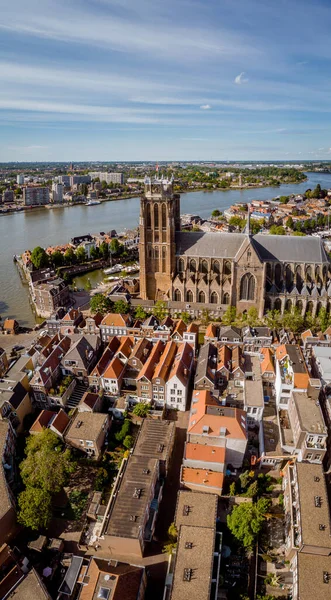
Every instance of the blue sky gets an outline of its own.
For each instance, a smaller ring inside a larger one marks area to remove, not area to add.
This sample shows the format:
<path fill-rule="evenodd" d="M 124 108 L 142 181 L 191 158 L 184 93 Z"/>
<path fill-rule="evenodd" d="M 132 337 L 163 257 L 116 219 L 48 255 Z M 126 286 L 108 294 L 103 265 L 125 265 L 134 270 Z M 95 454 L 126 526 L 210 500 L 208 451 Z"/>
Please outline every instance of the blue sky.
<path fill-rule="evenodd" d="M 331 41 L 331 0 L 145 0 L 12 0 L 2 4 L 0 18 L 0 161 L 61 160 L 270 160 L 331 159 Z"/>

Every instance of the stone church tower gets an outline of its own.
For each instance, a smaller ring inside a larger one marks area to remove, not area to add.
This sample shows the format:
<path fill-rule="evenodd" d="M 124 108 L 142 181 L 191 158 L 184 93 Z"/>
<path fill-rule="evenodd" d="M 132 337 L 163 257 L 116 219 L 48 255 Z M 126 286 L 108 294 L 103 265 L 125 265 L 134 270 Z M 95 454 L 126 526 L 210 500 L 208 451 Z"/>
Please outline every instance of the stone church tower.
<path fill-rule="evenodd" d="M 176 269 L 176 251 L 175 232 L 180 230 L 180 213 L 179 194 L 173 194 L 173 181 L 161 178 L 145 178 L 145 194 L 141 197 L 140 212 L 140 243 L 139 247 L 140 259 L 140 297 L 144 300 L 159 300 L 168 299 L 168 295 Z"/>

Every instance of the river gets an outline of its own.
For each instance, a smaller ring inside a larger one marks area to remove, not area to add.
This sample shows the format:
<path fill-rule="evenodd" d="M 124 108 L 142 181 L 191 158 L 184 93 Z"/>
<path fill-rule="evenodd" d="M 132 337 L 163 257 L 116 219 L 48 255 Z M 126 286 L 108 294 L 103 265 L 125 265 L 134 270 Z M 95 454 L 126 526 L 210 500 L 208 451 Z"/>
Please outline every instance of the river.
<path fill-rule="evenodd" d="M 4 318 L 9 316 L 17 318 L 23 326 L 34 326 L 35 318 L 29 303 L 27 286 L 23 284 L 16 266 L 13 261 L 13 254 L 20 254 L 26 249 L 32 249 L 38 245 L 45 247 L 59 243 L 66 243 L 74 236 L 86 233 L 95 233 L 114 229 L 120 232 L 137 226 L 139 217 L 139 197 L 125 200 L 104 203 L 89 207 L 82 205 L 74 207 L 67 207 L 50 210 L 44 209 L 15 213 L 0 217 L 0 315 Z M 248 202 L 254 199 L 270 199 L 278 195 L 286 195 L 303 192 L 308 188 L 314 188 L 318 182 L 322 188 L 331 188 L 331 174 L 307 173 L 308 180 L 299 184 L 282 185 L 278 187 L 238 190 L 229 190 L 209 192 L 191 192 L 181 195 L 181 212 L 196 214 L 206 218 L 210 216 L 213 209 L 223 210 L 237 202 Z"/>

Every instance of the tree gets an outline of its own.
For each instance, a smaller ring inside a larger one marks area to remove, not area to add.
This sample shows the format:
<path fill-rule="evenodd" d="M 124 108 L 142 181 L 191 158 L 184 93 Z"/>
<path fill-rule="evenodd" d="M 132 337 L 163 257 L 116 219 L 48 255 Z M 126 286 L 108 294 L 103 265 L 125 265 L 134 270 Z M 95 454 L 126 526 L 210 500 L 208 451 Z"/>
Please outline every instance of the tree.
<path fill-rule="evenodd" d="M 283 226 L 272 225 L 270 228 L 270 234 L 275 235 L 285 235 L 285 230 Z"/>
<path fill-rule="evenodd" d="M 160 320 L 162 320 L 167 316 L 168 312 L 167 306 L 166 302 L 162 301 L 157 301 L 154 306 L 152 311 L 154 316 Z"/>
<path fill-rule="evenodd" d="M 104 241 L 100 244 L 99 249 L 99 251 L 102 258 L 106 261 L 109 256 L 109 245 Z"/>
<path fill-rule="evenodd" d="M 84 247 L 80 246 L 81 247 L 78 247 L 75 254 L 76 254 L 77 261 L 80 263 L 83 263 L 87 261 L 87 255 Z"/>
<path fill-rule="evenodd" d="M 109 245 L 109 248 L 112 255 L 118 255 L 120 252 L 120 247 L 121 245 L 118 239 L 113 237 Z"/>
<path fill-rule="evenodd" d="M 19 494 L 18 501 L 18 520 L 21 524 L 34 530 L 44 529 L 48 527 L 51 517 L 51 494 L 44 489 L 41 489 L 32 487 L 28 487 Z"/>
<path fill-rule="evenodd" d="M 250 307 L 247 313 L 246 320 L 249 326 L 253 327 L 258 325 L 259 323 L 258 312 L 256 308 L 257 307 Z"/>
<path fill-rule="evenodd" d="M 216 209 L 212 211 L 211 216 L 217 218 L 215 217 L 219 217 L 221 214 L 221 213 L 218 209 Z"/>
<path fill-rule="evenodd" d="M 136 319 L 138 319 L 142 321 L 146 319 L 147 315 L 147 314 L 141 305 L 138 305 L 135 311 L 135 315 L 134 315 Z"/>
<path fill-rule="evenodd" d="M 129 313 L 130 309 L 130 308 L 129 304 L 125 301 L 121 299 L 119 300 L 117 300 L 114 304 L 113 309 L 115 313 L 124 314 L 125 314 Z"/>
<path fill-rule="evenodd" d="M 109 475 L 107 471 L 104 467 L 100 467 L 97 472 L 97 475 L 94 484 L 94 489 L 97 491 L 102 491 L 104 488 L 109 479 Z"/>
<path fill-rule="evenodd" d="M 134 406 L 133 413 L 135 415 L 143 418 L 147 417 L 148 414 L 150 410 L 150 405 L 145 402 L 140 402 Z"/>
<path fill-rule="evenodd" d="M 75 264 L 76 260 L 76 256 L 74 251 L 73 248 L 69 247 L 64 254 L 64 258 L 65 264 L 70 265 Z"/>
<path fill-rule="evenodd" d="M 95 260 L 99 258 L 99 248 L 97 247 L 92 246 L 90 252 L 90 256 L 92 260 Z"/>
<path fill-rule="evenodd" d="M 113 304 L 111 300 L 108 297 L 101 293 L 96 293 L 98 294 L 93 295 L 90 300 L 90 309 L 92 313 L 100 313 L 104 315 L 112 310 Z"/>
<path fill-rule="evenodd" d="M 210 311 L 207 309 L 203 309 L 201 313 L 201 323 L 204 325 L 208 325 L 210 321 Z"/>
<path fill-rule="evenodd" d="M 234 507 L 230 515 L 227 516 L 227 525 L 233 535 L 247 550 L 251 550 L 263 526 L 263 524 L 266 518 L 265 516 L 271 504 L 270 499 L 260 498 L 257 503 L 245 503 Z"/>
<path fill-rule="evenodd" d="M 166 544 L 165 544 L 163 548 L 163 552 L 171 555 L 174 549 L 176 548 L 177 544 L 178 532 L 176 526 L 174 522 L 172 522 L 169 527 L 167 532 L 168 534 L 168 540 Z"/>
<path fill-rule="evenodd" d="M 300 310 L 296 307 L 292 307 L 291 311 L 285 311 L 282 320 L 284 327 L 289 329 L 295 333 L 299 333 L 305 329 L 304 318 L 302 315 Z"/>
<path fill-rule="evenodd" d="M 249 485 L 246 491 L 245 495 L 250 498 L 253 498 L 258 495 L 259 487 L 258 480 L 255 480 Z"/>
<path fill-rule="evenodd" d="M 267 312 L 264 318 L 267 325 L 270 329 L 277 329 L 281 324 L 281 313 L 276 310 L 272 310 Z"/>
<path fill-rule="evenodd" d="M 222 317 L 222 323 L 225 325 L 230 325 L 234 323 L 236 321 L 237 315 L 236 307 L 234 306 L 229 305 Z"/>
<path fill-rule="evenodd" d="M 132 435 L 128 435 L 124 438 L 123 442 L 123 446 L 127 449 L 129 450 L 133 447 L 134 441 L 134 439 Z"/>
<path fill-rule="evenodd" d="M 38 246 L 32 251 L 31 256 L 31 261 L 35 268 L 37 269 L 41 269 L 47 267 L 49 264 L 49 257 L 43 248 L 39 246 Z"/>
<path fill-rule="evenodd" d="M 291 229 L 295 228 L 294 227 L 294 222 L 292 217 L 290 216 L 289 216 L 286 222 L 286 226 Z"/>
<path fill-rule="evenodd" d="M 236 482 L 234 481 L 230 484 L 229 491 L 229 495 L 231 496 L 235 496 L 236 494 Z"/>
<path fill-rule="evenodd" d="M 181 320 L 187 325 L 190 322 L 191 318 L 190 314 L 186 311 L 183 311 L 180 315 Z"/>
<path fill-rule="evenodd" d="M 51 262 L 53 263 L 54 267 L 59 267 L 63 265 L 64 259 L 63 254 L 59 251 L 55 251 L 51 256 Z"/>
<path fill-rule="evenodd" d="M 115 439 L 119 442 L 123 442 L 126 437 L 130 434 L 131 426 L 131 422 L 129 419 L 125 419 L 120 431 L 115 434 Z"/>
<path fill-rule="evenodd" d="M 38 488 L 52 494 L 61 490 L 67 481 L 69 474 L 74 470 L 74 464 L 71 459 L 69 450 L 63 451 L 63 446 L 57 435 L 49 429 L 46 429 L 37 435 L 30 435 L 27 439 L 25 451 L 27 457 L 20 463 L 20 469 L 22 480 L 26 488 Z"/>

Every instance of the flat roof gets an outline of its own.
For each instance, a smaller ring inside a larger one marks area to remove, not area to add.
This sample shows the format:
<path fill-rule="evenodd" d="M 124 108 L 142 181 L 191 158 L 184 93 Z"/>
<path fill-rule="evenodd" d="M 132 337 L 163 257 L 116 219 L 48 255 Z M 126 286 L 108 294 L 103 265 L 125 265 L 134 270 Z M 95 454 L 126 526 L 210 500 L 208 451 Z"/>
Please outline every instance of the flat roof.
<path fill-rule="evenodd" d="M 143 525 L 147 508 L 151 500 L 151 494 L 157 477 L 159 461 L 157 459 L 145 456 L 130 456 L 120 484 L 119 490 L 109 513 L 109 518 L 106 530 L 107 535 L 126 538 L 138 538 L 140 530 Z"/>
<path fill-rule="evenodd" d="M 296 463 L 296 468 L 298 480 L 301 517 L 302 541 L 304 545 L 310 545 L 318 547 L 330 548 L 331 553 L 331 545 L 330 514 L 326 484 L 322 465 L 306 463 Z M 315 506 L 315 498 L 320 498 L 320 506 Z M 324 525 L 326 529 L 320 529 L 320 525 Z"/>
<path fill-rule="evenodd" d="M 218 496 L 215 494 L 200 492 L 182 490 L 178 492 L 176 509 L 175 522 L 177 529 L 182 525 L 190 525 L 202 527 L 214 527 L 215 525 L 217 514 Z M 184 507 L 188 507 L 188 510 L 184 511 Z"/>
<path fill-rule="evenodd" d="M 159 420 L 153 419 L 144 419 L 140 429 L 139 434 L 133 453 L 134 456 L 143 456 L 156 458 L 159 460 L 167 460 L 171 448 L 176 426 L 174 421 Z"/>
<path fill-rule="evenodd" d="M 308 432 L 326 434 L 327 430 L 320 405 L 315 400 L 308 396 L 307 392 L 298 392 L 292 391 L 293 398 L 297 411 L 302 429 Z"/>
<path fill-rule="evenodd" d="M 81 440 L 79 439 L 95 441 L 97 440 L 104 425 L 108 420 L 108 415 L 101 413 L 95 413 L 86 411 L 77 413 L 69 427 L 65 436 L 66 440 Z"/>
<path fill-rule="evenodd" d="M 211 528 L 182 525 L 179 533 L 175 567 L 173 579 L 173 584 L 171 596 L 171 600 L 209 600 L 214 558 L 215 538 L 215 529 Z"/>
<path fill-rule="evenodd" d="M 324 583 L 323 578 L 324 573 L 331 573 L 331 556 L 315 555 L 301 552 L 297 554 L 298 566 L 298 597 L 302 600 L 310 600 L 314 598 L 321 600 L 330 600 L 331 594 L 331 581 L 328 583 Z"/>

